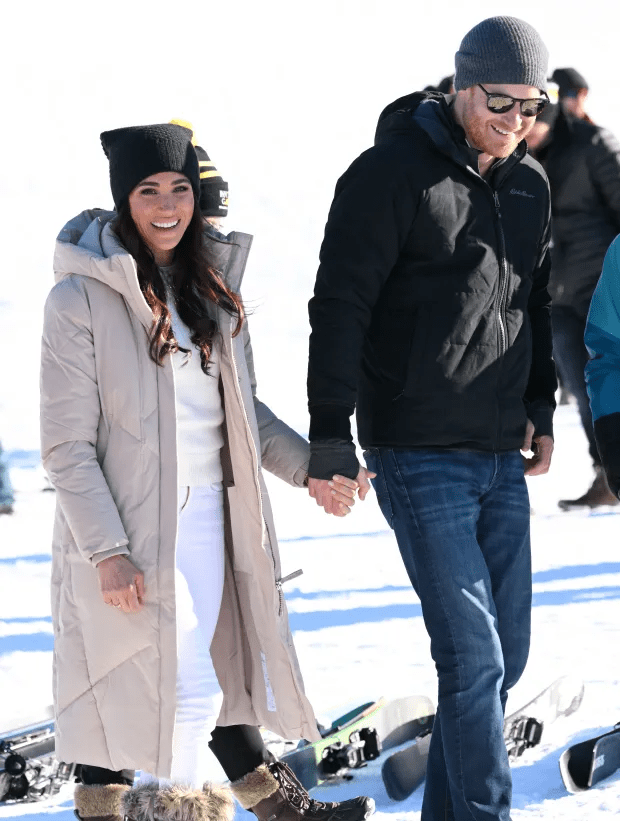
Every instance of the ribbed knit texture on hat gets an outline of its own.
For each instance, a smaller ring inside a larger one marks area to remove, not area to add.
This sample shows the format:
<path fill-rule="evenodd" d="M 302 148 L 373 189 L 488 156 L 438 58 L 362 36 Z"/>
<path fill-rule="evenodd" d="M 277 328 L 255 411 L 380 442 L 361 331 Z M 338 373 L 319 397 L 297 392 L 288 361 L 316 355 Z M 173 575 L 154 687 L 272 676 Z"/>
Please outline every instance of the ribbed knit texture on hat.
<path fill-rule="evenodd" d="M 198 162 L 192 141 L 192 130 L 179 125 L 167 123 L 151 125 L 126 127 L 101 133 L 101 144 L 110 164 L 110 182 L 116 210 L 124 203 L 131 192 L 140 181 L 153 174 L 169 171 L 179 172 L 188 178 L 197 197 L 200 193 Z"/>
<path fill-rule="evenodd" d="M 228 212 L 228 184 L 223 178 L 209 157 L 205 149 L 196 144 L 195 149 L 199 164 L 200 186 L 200 209 L 203 217 L 226 217 Z"/>
<path fill-rule="evenodd" d="M 499 16 L 485 19 L 466 34 L 455 57 L 455 90 L 462 90 L 478 84 L 518 84 L 530 86 L 545 90 L 547 81 L 548 51 L 537 31 L 528 23 L 517 18 L 506 16 Z"/>

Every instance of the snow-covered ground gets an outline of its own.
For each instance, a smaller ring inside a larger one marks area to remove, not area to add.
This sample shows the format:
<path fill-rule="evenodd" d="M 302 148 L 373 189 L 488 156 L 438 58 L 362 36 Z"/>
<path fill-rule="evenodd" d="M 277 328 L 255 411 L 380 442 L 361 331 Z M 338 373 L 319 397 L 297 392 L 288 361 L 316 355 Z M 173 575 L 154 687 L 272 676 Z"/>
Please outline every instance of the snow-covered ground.
<path fill-rule="evenodd" d="M 52 637 L 48 592 L 50 531 L 55 496 L 40 492 L 45 483 L 34 452 L 38 445 L 38 354 L 43 300 L 52 283 L 53 241 L 64 222 L 84 208 L 111 205 L 106 164 L 97 136 L 105 129 L 182 117 L 193 121 L 199 138 L 232 188 L 228 227 L 256 234 L 244 285 L 244 298 L 257 308 L 251 322 L 261 397 L 301 433 L 308 431 L 304 394 L 308 330 L 306 304 L 312 290 L 323 226 L 337 177 L 372 141 L 377 115 L 391 100 L 436 81 L 453 70 L 453 56 L 465 31 L 488 15 L 513 14 L 535 24 L 549 47 L 552 67 L 574 65 L 588 78 L 591 88 L 589 110 L 595 120 L 620 133 L 613 55 L 617 53 L 618 8 L 608 0 L 591 0 L 587 6 L 564 0 L 490 0 L 417 3 L 406 0 L 315 0 L 310 5 L 281 0 L 182 0 L 173 11 L 160 0 L 107 0 L 103 7 L 65 0 L 59 4 L 12 3 L 0 59 L 7 126 L 0 135 L 0 240 L 3 250 L 0 320 L 4 343 L 0 381 L 0 437 L 12 456 L 13 478 L 19 490 L 14 517 L 0 517 L 0 729 L 43 718 L 51 701 L 50 669 Z M 519 706 L 561 673 L 575 672 L 586 680 L 585 702 L 574 716 L 545 729 L 544 744 L 515 764 L 515 819 L 594 819 L 620 813 L 620 774 L 588 793 L 570 797 L 562 787 L 557 762 L 562 749 L 620 720 L 620 686 L 618 514 L 559 514 L 556 499 L 582 494 L 592 477 L 574 406 L 558 410 L 555 460 L 550 476 L 531 481 L 535 597 L 531 661 L 507 708 Z M 288 584 L 287 597 L 309 694 L 322 721 L 373 698 L 420 692 L 435 696 L 435 678 L 419 608 L 400 563 L 398 551 L 372 497 L 344 521 L 325 516 L 304 493 L 270 482 L 285 571 L 304 567 L 304 575 Z M 358 773 L 351 784 L 316 791 L 332 801 L 362 791 L 376 797 L 378 816 L 418 820 L 422 791 L 399 805 L 387 799 L 375 764 Z M 60 815 L 59 821 L 73 821 L 69 789 L 50 804 L 0 806 L 0 817 Z"/>
<path fill-rule="evenodd" d="M 557 412 L 555 461 L 549 476 L 531 480 L 534 589 L 532 650 L 527 670 L 509 699 L 508 710 L 516 708 L 562 673 L 574 673 L 584 678 L 587 692 L 579 712 L 546 728 L 541 746 L 526 753 L 514 767 L 514 819 L 581 819 L 589 821 L 620 813 L 620 773 L 589 792 L 570 796 L 559 779 L 558 758 L 566 746 L 595 734 L 620 719 L 620 652 L 618 514 L 611 511 L 563 514 L 556 509 L 557 498 L 580 493 L 590 480 L 587 451 L 574 406 L 563 406 Z M 319 718 L 325 722 L 355 705 L 384 695 L 390 697 L 419 692 L 436 697 L 435 677 L 418 602 L 403 570 L 395 542 L 371 497 L 343 521 L 325 516 L 306 495 L 275 480 L 270 481 L 285 573 L 303 566 L 304 574 L 290 583 L 287 599 L 307 689 Z M 42 492 L 42 471 L 23 453 L 12 474 L 19 491 L 14 516 L 0 518 L 0 730 L 43 716 L 51 701 L 50 672 L 52 639 L 48 595 L 50 531 L 55 494 Z M 315 790 L 316 796 L 332 801 L 364 792 L 375 797 L 378 816 L 414 821 L 419 818 L 422 789 L 400 804 L 385 795 L 377 763 L 357 773 L 351 783 Z M 49 803 L 0 806 L 0 817 L 59 815 L 59 821 L 72 821 L 71 788 Z"/>

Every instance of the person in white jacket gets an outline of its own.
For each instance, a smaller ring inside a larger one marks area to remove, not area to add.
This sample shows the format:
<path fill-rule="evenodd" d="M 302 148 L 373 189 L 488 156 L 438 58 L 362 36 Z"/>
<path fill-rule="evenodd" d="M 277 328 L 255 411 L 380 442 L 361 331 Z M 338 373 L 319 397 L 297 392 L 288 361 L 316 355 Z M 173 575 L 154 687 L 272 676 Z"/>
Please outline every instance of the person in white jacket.
<path fill-rule="evenodd" d="M 229 790 L 202 782 L 205 756 L 212 749 L 232 783 L 232 793 L 261 820 L 361 821 L 375 809 L 372 800 L 363 797 L 334 805 L 312 801 L 284 764 L 270 759 L 257 728 L 262 725 L 286 737 L 317 738 L 316 720 L 304 693 L 282 593 L 280 562 L 262 466 L 299 488 L 305 485 L 309 446 L 257 399 L 250 343 L 239 287 L 252 238 L 236 232 L 220 240 L 205 233 L 200 211 L 198 165 L 189 130 L 173 123 L 104 131 L 101 141 L 109 161 L 115 212 L 86 211 L 67 224 L 59 236 L 54 265 L 57 282 L 46 302 L 42 347 L 41 422 L 43 460 L 57 494 L 52 573 L 56 750 L 59 759 L 80 763 L 81 780 L 74 795 L 78 818 L 143 821 L 223 821 L 233 814 Z M 353 489 L 334 478 L 334 509 L 343 515 L 352 503 Z M 136 769 L 150 776 L 130 790 Z"/>

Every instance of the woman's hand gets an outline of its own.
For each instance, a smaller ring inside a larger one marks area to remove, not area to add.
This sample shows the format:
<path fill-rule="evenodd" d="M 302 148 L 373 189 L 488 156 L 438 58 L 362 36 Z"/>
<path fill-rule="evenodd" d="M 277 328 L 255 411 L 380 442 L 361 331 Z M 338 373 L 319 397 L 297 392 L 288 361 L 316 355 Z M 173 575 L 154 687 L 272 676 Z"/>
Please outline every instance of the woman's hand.
<path fill-rule="evenodd" d="M 97 565 L 101 592 L 105 603 L 120 609 L 126 613 L 137 612 L 142 608 L 144 601 L 144 574 L 124 555 L 116 555 L 103 560 Z"/>

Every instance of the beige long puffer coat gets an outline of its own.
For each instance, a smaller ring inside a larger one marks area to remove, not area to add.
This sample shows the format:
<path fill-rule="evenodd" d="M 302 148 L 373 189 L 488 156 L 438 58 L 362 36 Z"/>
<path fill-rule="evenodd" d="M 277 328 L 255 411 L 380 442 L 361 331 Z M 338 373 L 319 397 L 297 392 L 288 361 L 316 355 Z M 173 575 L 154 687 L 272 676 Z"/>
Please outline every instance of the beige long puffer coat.
<path fill-rule="evenodd" d="M 169 356 L 161 368 L 149 357 L 148 336 L 153 316 L 139 288 L 135 263 L 111 230 L 111 212 L 86 211 L 67 224 L 58 238 L 54 262 L 56 281 L 46 303 L 42 347 L 41 392 L 41 428 L 43 461 L 57 492 L 52 571 L 52 608 L 54 627 L 54 688 L 57 728 L 56 749 L 59 759 L 112 769 L 142 769 L 164 778 L 170 774 L 176 688 L 175 555 L 177 524 L 177 471 L 174 373 Z M 225 700 L 217 723 L 262 725 L 285 737 L 317 738 L 316 721 L 304 691 L 282 595 L 280 561 L 261 465 L 293 485 L 302 486 L 308 459 L 307 444 L 257 399 L 248 329 L 232 339 L 233 318 L 220 311 L 218 321 L 223 340 L 221 370 L 227 433 L 223 455 L 226 491 L 226 573 L 221 611 L 211 651 Z M 126 552 L 128 546 L 132 562 L 145 573 L 146 604 L 138 614 L 126 614 L 102 602 L 93 556 Z M 216 265 L 238 292 L 251 242 L 250 236 L 233 232 L 224 243 L 208 239 Z"/>

